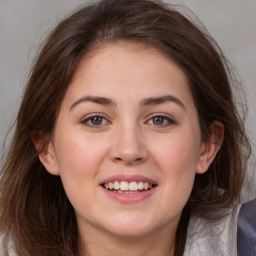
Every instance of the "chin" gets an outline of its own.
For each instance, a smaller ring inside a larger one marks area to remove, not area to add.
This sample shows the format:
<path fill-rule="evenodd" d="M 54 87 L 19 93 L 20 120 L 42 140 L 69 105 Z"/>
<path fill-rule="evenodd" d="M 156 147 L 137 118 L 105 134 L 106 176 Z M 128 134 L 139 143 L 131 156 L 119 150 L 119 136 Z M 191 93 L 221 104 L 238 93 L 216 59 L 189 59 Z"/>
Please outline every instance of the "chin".
<path fill-rule="evenodd" d="M 152 221 L 147 220 L 144 216 L 144 218 L 142 221 L 141 218 L 136 217 L 132 218 L 131 216 L 126 216 L 128 217 L 116 218 L 115 217 L 114 222 L 112 222 L 105 226 L 105 227 L 108 231 L 114 235 L 122 237 L 131 237 L 129 238 L 143 236 L 149 233 L 151 233 L 154 228 L 152 225 Z"/>
<path fill-rule="evenodd" d="M 112 235 L 117 236 L 121 238 L 124 238 L 129 239 L 142 237 L 147 235 L 151 233 L 151 229 L 147 228 L 139 228 L 136 226 L 130 227 L 126 227 L 128 228 L 118 226 L 112 229 L 111 230 Z"/>

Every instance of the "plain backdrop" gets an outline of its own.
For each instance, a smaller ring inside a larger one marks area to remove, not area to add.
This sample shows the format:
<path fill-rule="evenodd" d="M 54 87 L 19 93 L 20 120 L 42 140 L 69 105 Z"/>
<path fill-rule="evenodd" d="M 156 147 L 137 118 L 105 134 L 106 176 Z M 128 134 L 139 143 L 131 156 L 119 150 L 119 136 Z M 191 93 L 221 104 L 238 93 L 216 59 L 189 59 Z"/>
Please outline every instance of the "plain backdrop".
<path fill-rule="evenodd" d="M 0 138 L 1 152 L 4 152 L 2 145 L 7 132 L 15 118 L 21 99 L 22 92 L 26 83 L 32 61 L 39 48 L 47 34 L 55 25 L 71 11 L 77 7 L 88 2 L 80 0 L 0 0 Z M 178 4 L 182 4 L 191 9 L 198 17 L 219 44 L 224 52 L 235 68 L 238 78 L 246 87 L 247 98 L 249 111 L 246 125 L 254 148 L 256 137 L 256 61 L 256 0 L 214 0 L 180 0 L 170 1 L 166 0 L 165 2 Z M 251 176 L 255 168 L 253 157 L 248 168 L 247 179 L 251 181 L 251 184 L 254 188 L 249 197 L 256 196 L 256 180 Z M 7 148 L 8 142 L 4 147 Z"/>

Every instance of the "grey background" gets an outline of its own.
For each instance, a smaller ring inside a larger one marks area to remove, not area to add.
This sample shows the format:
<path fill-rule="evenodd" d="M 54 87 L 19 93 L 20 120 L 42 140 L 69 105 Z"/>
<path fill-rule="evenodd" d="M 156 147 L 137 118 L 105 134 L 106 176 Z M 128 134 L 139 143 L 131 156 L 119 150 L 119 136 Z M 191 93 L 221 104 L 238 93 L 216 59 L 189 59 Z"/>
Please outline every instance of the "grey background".
<path fill-rule="evenodd" d="M 21 99 L 21 95 L 28 75 L 33 58 L 46 35 L 57 22 L 63 18 L 74 8 L 89 1 L 75 0 L 0 0 L 0 145 L 3 145 L 4 139 L 9 128 L 14 120 Z M 180 0 L 170 1 L 166 0 L 166 2 L 179 4 L 183 4 L 188 7 L 195 13 L 217 41 L 228 58 L 236 69 L 238 77 L 247 88 L 247 96 L 249 113 L 246 125 L 254 148 L 255 147 L 256 135 L 256 92 L 256 58 L 255 54 L 256 50 L 256 1 L 254 0 L 188 0 Z M 256 179 L 250 178 L 255 168 L 253 157 L 248 168 L 247 179 L 251 181 L 250 185 L 254 187 L 253 191 L 249 195 L 249 197 L 256 196 Z M 245 188 L 245 193 L 248 189 L 247 182 Z M 4 152 L 1 146 L 1 152 Z"/>

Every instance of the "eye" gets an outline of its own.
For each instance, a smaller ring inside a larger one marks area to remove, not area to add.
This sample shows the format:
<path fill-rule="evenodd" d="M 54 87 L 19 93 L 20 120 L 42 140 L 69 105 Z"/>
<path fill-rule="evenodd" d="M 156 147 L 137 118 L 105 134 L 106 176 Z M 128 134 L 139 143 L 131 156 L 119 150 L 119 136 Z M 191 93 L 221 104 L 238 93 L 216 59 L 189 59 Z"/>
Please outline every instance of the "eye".
<path fill-rule="evenodd" d="M 152 117 L 148 120 L 148 124 L 156 126 L 160 126 L 164 127 L 175 124 L 176 122 L 174 120 L 167 116 L 161 115 L 156 115 Z"/>
<path fill-rule="evenodd" d="M 104 116 L 98 115 L 92 115 L 94 116 L 90 116 L 86 118 L 81 121 L 82 124 L 90 127 L 99 127 L 104 125 L 108 123 L 108 121 Z"/>

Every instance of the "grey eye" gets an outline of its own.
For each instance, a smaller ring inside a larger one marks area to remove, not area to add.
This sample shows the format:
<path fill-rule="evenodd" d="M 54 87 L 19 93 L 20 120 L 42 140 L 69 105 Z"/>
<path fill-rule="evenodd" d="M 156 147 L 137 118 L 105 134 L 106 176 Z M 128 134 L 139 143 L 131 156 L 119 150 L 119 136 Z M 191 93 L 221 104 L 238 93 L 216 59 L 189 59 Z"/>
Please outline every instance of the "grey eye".
<path fill-rule="evenodd" d="M 157 117 L 153 117 L 152 120 L 153 124 L 156 125 L 163 125 L 165 123 L 166 119 L 166 118 L 159 116 L 155 116 Z"/>
<path fill-rule="evenodd" d="M 97 116 L 93 116 L 95 117 L 91 117 L 88 121 L 91 121 L 89 122 L 93 125 L 97 125 L 95 126 L 100 125 L 103 123 L 103 117 Z"/>
<path fill-rule="evenodd" d="M 108 123 L 107 119 L 105 117 L 97 115 L 93 115 L 95 116 L 91 116 L 85 119 L 81 122 L 82 124 L 87 126 L 90 127 L 95 127 L 104 125 Z"/>
<path fill-rule="evenodd" d="M 157 115 L 152 117 L 148 120 L 148 124 L 156 126 L 165 127 L 170 126 L 168 125 L 172 125 L 176 123 L 174 120 L 167 116 Z"/>

